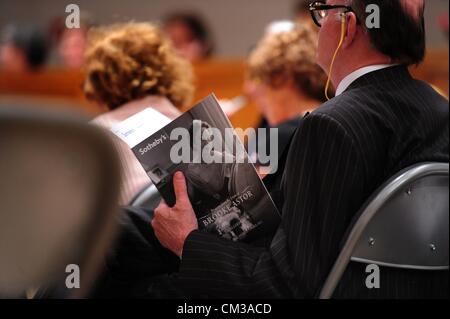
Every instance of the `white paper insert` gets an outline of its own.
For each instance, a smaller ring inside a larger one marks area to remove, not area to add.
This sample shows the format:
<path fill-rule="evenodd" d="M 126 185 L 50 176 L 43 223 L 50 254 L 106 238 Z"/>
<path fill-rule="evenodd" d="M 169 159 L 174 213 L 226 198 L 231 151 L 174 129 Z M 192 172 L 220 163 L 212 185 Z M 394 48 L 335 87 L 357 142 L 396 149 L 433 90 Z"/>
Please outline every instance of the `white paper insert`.
<path fill-rule="evenodd" d="M 147 108 L 142 111 L 113 126 L 110 131 L 124 141 L 131 148 L 132 148 L 171 122 L 169 118 L 157 111 L 151 108 Z"/>

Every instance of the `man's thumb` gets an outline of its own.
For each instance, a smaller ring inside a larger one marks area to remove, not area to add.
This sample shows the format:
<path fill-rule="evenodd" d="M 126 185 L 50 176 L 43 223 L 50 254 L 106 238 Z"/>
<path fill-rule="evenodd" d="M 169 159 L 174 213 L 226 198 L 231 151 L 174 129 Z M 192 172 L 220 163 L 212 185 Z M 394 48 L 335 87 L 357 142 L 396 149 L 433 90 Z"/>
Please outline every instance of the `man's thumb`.
<path fill-rule="evenodd" d="M 187 200 L 189 201 L 187 190 L 186 181 L 184 176 L 182 172 L 178 171 L 174 174 L 173 179 L 174 190 L 176 197 L 176 202 L 184 201 Z"/>

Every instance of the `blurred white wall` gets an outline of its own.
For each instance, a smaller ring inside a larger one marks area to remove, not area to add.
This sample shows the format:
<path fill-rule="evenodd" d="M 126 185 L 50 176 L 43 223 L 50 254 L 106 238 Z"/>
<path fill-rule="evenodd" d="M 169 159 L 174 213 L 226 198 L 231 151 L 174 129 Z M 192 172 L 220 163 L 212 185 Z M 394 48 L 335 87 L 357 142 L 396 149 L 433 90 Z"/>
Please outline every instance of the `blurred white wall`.
<path fill-rule="evenodd" d="M 89 12 L 100 24 L 133 20 L 142 21 L 156 21 L 167 14 L 180 9 L 187 9 L 198 12 L 209 24 L 214 35 L 218 56 L 235 57 L 245 56 L 261 35 L 265 26 L 272 20 L 292 18 L 296 0 L 125 0 L 20 0 L 0 0 L 0 28 L 8 23 L 31 24 L 45 26 L 54 16 L 65 15 L 65 6 L 71 3 L 79 4 L 80 9 Z M 432 47 L 448 47 L 448 41 L 439 29 L 437 23 L 437 15 L 445 10 L 448 14 L 449 0 L 427 0 L 427 21 L 428 45 Z"/>

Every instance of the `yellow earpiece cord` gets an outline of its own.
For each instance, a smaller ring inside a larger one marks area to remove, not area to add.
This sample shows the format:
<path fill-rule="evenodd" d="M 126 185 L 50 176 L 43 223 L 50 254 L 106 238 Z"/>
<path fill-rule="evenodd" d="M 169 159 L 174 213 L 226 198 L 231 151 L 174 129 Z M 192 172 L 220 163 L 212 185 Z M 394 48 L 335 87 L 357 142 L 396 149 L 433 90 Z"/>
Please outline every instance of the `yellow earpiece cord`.
<path fill-rule="evenodd" d="M 325 89 L 325 96 L 327 100 L 330 100 L 328 94 L 331 78 L 331 76 L 333 68 L 334 63 L 338 53 L 344 41 L 345 37 L 346 22 L 346 18 L 345 13 L 342 18 L 341 29 L 341 35 L 339 43 L 337 48 L 334 54 L 330 65 L 330 69 L 328 73 L 328 76 Z"/>

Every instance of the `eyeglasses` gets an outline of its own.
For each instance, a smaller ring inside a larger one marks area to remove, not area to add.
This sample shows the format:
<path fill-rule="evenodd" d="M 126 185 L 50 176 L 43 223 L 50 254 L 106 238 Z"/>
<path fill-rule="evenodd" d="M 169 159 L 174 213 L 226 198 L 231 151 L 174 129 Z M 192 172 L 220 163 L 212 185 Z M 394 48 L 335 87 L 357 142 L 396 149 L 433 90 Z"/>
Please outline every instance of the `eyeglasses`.
<path fill-rule="evenodd" d="M 343 13 L 354 12 L 354 11 L 351 7 L 343 5 L 329 5 L 322 3 L 324 2 L 317 1 L 310 4 L 309 9 L 313 20 L 315 24 L 319 27 L 321 28 L 323 19 L 327 17 L 328 15 L 328 10 L 337 9 L 341 9 Z"/>

